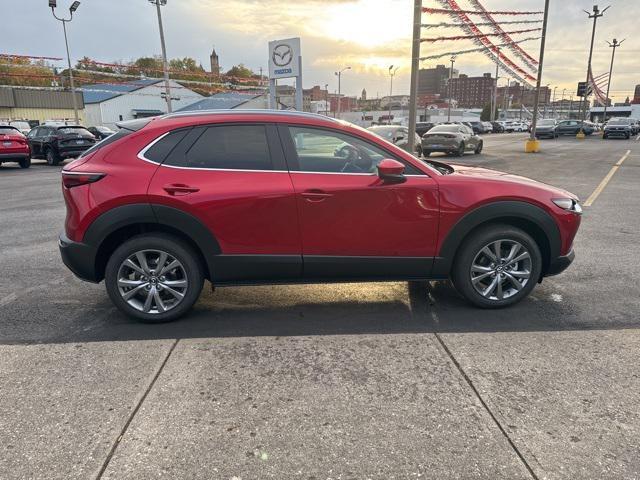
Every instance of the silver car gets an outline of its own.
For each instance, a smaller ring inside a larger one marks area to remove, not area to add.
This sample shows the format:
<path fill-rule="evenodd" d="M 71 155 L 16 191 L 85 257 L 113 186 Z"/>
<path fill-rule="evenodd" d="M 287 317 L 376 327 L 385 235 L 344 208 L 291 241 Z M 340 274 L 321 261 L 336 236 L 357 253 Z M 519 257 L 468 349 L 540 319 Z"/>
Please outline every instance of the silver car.
<path fill-rule="evenodd" d="M 391 125 L 380 125 L 376 126 L 370 126 L 367 130 L 405 150 L 408 150 L 408 140 L 409 132 L 408 127 Z M 419 157 L 422 155 L 421 146 L 421 141 L 419 135 L 415 134 L 414 148 Z"/>
<path fill-rule="evenodd" d="M 478 135 L 474 134 L 472 129 L 465 125 L 459 124 L 442 124 L 434 127 L 422 136 L 422 152 L 424 156 L 428 156 L 433 152 L 441 152 L 457 156 L 461 156 L 468 151 L 472 151 L 477 155 L 483 150 L 483 140 Z"/>

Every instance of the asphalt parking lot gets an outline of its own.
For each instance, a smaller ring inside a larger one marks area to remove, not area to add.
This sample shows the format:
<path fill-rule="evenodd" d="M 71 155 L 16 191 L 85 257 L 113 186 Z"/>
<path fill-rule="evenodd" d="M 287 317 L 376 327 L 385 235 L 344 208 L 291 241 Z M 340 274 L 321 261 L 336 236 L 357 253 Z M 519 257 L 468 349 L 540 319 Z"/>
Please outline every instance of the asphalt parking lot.
<path fill-rule="evenodd" d="M 77 281 L 60 261 L 56 240 L 65 216 L 57 169 L 38 161 L 27 171 L 6 164 L 0 169 L 0 478 L 100 478 L 305 479 L 622 479 L 640 479 L 640 141 L 563 138 L 543 141 L 541 154 L 523 154 L 524 134 L 487 135 L 483 155 L 468 154 L 458 161 L 516 173 L 559 186 L 590 200 L 576 242 L 576 263 L 562 275 L 545 280 L 524 303 L 501 311 L 483 311 L 468 306 L 446 282 L 222 288 L 204 291 L 192 314 L 185 320 L 165 325 L 142 325 L 125 318 L 113 308 L 102 286 Z"/>

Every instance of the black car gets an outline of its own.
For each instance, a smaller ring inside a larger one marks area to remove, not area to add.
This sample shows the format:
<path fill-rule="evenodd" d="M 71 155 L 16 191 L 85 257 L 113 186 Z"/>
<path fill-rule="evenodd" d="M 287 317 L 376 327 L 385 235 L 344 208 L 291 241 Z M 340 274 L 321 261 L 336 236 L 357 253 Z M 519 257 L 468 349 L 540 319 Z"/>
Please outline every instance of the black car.
<path fill-rule="evenodd" d="M 421 137 L 432 128 L 436 125 L 435 123 L 431 122 L 417 122 L 416 125 L 416 133 Z"/>
<path fill-rule="evenodd" d="M 99 141 L 102 140 L 116 133 L 116 132 L 109 128 L 104 126 L 93 126 L 86 129 Z"/>
<path fill-rule="evenodd" d="M 490 123 L 493 125 L 493 133 L 504 133 L 505 131 L 504 125 L 498 122 L 495 121 Z"/>
<path fill-rule="evenodd" d="M 576 120 L 565 120 L 558 123 L 556 131 L 559 135 L 577 135 L 582 128 L 585 135 L 592 135 L 595 130 L 594 125 L 590 123 Z"/>
<path fill-rule="evenodd" d="M 61 161 L 67 158 L 75 158 L 91 147 L 96 143 L 96 139 L 85 127 L 64 125 L 65 126 L 57 126 L 43 125 L 35 128 L 30 131 L 27 138 L 31 151 L 32 158 L 42 158 L 46 159 L 49 165 L 56 165 Z"/>
<path fill-rule="evenodd" d="M 603 135 L 603 139 L 614 137 L 620 137 L 624 138 L 629 139 L 633 133 L 632 121 L 628 118 L 613 118 L 608 122 L 604 128 Z"/>
<path fill-rule="evenodd" d="M 557 130 L 558 124 L 556 120 L 552 119 L 543 119 L 538 122 L 536 128 L 535 134 L 537 138 L 542 138 L 546 137 L 551 138 L 557 138 L 558 134 Z"/>

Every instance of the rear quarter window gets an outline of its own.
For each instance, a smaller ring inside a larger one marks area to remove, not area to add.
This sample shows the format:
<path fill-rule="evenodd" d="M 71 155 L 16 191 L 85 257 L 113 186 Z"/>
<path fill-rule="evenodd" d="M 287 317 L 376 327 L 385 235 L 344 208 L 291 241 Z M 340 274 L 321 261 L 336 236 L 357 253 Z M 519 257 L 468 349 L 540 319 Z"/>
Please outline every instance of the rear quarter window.
<path fill-rule="evenodd" d="M 169 132 L 157 140 L 143 152 L 143 155 L 146 159 L 156 163 L 163 163 L 169 155 L 186 135 L 189 131 L 189 129 L 182 129 Z"/>

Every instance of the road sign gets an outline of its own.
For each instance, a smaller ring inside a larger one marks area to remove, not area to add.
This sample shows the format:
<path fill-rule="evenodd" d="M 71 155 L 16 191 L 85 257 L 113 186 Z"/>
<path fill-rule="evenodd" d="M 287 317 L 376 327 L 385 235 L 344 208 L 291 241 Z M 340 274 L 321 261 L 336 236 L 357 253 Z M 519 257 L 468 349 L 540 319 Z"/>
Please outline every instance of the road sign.
<path fill-rule="evenodd" d="M 578 85 L 577 92 L 577 96 L 580 97 L 584 97 L 585 95 L 585 88 L 587 84 L 587 82 L 579 82 Z M 592 94 L 593 90 L 591 85 L 590 84 L 587 90 L 586 88 L 586 95 L 588 96 Z"/>

